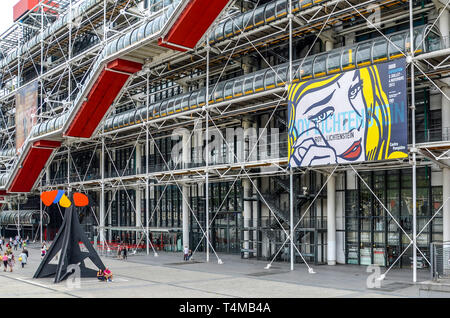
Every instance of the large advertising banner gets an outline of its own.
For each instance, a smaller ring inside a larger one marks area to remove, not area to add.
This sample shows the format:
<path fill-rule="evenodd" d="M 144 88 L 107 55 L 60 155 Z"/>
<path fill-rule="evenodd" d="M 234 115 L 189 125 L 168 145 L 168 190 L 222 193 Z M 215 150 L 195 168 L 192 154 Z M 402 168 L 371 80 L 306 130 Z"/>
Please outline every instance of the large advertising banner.
<path fill-rule="evenodd" d="M 31 83 L 18 91 L 16 95 L 16 110 L 15 114 L 16 136 L 16 150 L 20 149 L 31 131 L 32 127 L 36 124 L 36 117 L 38 101 L 38 87 L 37 83 Z"/>
<path fill-rule="evenodd" d="M 288 100 L 288 131 L 289 167 L 303 167 L 321 165 L 328 165 L 403 158 L 408 157 L 407 144 L 407 112 L 406 65 L 405 58 L 393 61 L 370 66 L 321 78 L 306 81 L 290 85 Z"/>

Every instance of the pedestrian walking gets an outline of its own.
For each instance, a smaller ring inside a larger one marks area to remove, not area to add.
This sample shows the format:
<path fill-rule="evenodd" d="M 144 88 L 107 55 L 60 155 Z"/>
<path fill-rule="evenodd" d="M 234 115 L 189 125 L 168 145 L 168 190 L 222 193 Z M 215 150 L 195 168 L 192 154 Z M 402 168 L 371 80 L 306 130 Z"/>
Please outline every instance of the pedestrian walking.
<path fill-rule="evenodd" d="M 189 256 L 189 250 L 187 246 L 185 246 L 184 249 L 184 261 L 187 261 Z"/>
<path fill-rule="evenodd" d="M 123 259 L 126 260 L 127 258 L 127 248 L 126 244 L 123 248 L 122 255 L 123 253 Z"/>
<path fill-rule="evenodd" d="M 26 255 L 28 259 L 29 256 L 29 252 L 28 249 L 24 246 L 23 251 Z"/>
<path fill-rule="evenodd" d="M 43 259 L 45 257 L 46 253 L 46 248 L 45 244 L 43 244 L 41 250 L 41 259 Z"/>
<path fill-rule="evenodd" d="M 120 244 L 118 247 L 118 250 L 117 255 L 118 259 L 121 259 L 121 255 L 122 251 L 121 252 L 122 248 Z"/>
<path fill-rule="evenodd" d="M 18 242 L 19 241 L 15 240 L 13 242 L 14 250 L 17 250 Z"/>
<path fill-rule="evenodd" d="M 12 253 L 8 255 L 8 267 L 10 268 L 10 272 L 13 272 L 13 267 L 15 263 L 15 261 L 14 254 Z"/>
<path fill-rule="evenodd" d="M 25 253 L 24 249 L 21 254 L 20 254 L 18 259 L 21 264 L 22 268 L 24 268 L 24 265 L 27 264 L 27 253 Z"/>
<path fill-rule="evenodd" d="M 4 272 L 8 271 L 7 270 L 8 262 L 8 254 L 5 252 L 2 258 L 3 263 L 4 267 Z"/>

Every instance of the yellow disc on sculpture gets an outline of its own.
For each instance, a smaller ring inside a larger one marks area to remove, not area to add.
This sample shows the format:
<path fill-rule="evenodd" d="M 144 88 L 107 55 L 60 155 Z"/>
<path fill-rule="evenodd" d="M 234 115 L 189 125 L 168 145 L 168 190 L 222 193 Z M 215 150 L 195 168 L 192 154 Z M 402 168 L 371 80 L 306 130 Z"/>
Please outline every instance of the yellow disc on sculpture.
<path fill-rule="evenodd" d="M 64 193 L 59 202 L 60 206 L 66 208 L 70 207 L 71 203 L 71 202 L 67 197 Z"/>

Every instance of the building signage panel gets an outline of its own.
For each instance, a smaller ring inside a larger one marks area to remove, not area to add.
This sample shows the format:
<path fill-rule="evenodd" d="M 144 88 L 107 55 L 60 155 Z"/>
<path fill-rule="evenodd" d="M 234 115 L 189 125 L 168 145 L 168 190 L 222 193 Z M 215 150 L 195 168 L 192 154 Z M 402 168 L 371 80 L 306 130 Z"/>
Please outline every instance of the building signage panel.
<path fill-rule="evenodd" d="M 359 162 L 404 158 L 408 156 L 407 145 L 407 102 L 406 79 L 406 63 L 404 58 L 393 61 L 369 66 L 321 78 L 290 84 L 288 94 L 288 131 L 289 163 L 290 167 L 299 167 L 340 164 Z"/>
<path fill-rule="evenodd" d="M 16 96 L 16 110 L 15 114 L 16 134 L 16 150 L 20 149 L 31 131 L 32 127 L 36 124 L 36 118 L 38 99 L 38 86 L 36 82 L 30 84 L 19 90 Z"/>

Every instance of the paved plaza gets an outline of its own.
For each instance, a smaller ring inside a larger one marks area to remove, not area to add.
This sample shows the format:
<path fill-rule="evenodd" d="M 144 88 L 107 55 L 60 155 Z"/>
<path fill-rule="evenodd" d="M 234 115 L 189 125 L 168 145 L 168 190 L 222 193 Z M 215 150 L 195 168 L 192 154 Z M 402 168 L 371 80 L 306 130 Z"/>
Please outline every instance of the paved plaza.
<path fill-rule="evenodd" d="M 353 298 L 368 297 L 449 297 L 450 293 L 419 290 L 419 285 L 412 284 L 412 269 L 393 269 L 383 282 L 381 288 L 367 289 L 366 284 L 367 277 L 371 274 L 366 272 L 366 266 L 346 265 L 338 265 L 333 267 L 325 265 L 314 266 L 315 274 L 309 274 L 306 265 L 296 263 L 294 271 L 289 271 L 289 263 L 274 263 L 270 269 L 263 269 L 268 262 L 242 259 L 237 255 L 220 255 L 224 264 L 218 265 L 215 256 L 211 255 L 210 262 L 206 263 L 204 254 L 196 253 L 193 262 L 183 262 L 181 253 L 160 253 L 158 257 L 143 255 L 129 255 L 128 260 L 121 260 L 110 257 L 102 257 L 104 264 L 111 269 L 114 275 L 114 282 L 100 282 L 95 278 L 83 278 L 78 288 L 71 286 L 72 279 L 55 285 L 51 278 L 33 279 L 32 277 L 41 260 L 38 246 L 29 247 L 30 254 L 29 262 L 23 270 L 17 262 L 12 273 L 0 271 L 0 283 L 3 297 L 115 297 L 189 298 L 258 297 L 333 297 L 349 297 Z M 430 277 L 427 270 L 419 270 L 418 281 L 425 281 Z M 19 254 L 17 250 L 16 260 Z"/>

